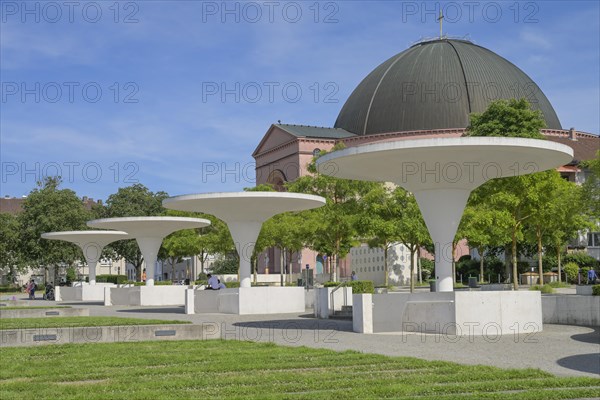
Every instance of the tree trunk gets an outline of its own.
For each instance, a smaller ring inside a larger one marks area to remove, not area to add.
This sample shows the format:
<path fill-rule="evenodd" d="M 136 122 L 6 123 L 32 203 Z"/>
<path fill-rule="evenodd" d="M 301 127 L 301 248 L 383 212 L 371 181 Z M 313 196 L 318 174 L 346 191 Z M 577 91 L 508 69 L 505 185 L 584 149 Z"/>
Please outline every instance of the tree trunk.
<path fill-rule="evenodd" d="M 414 284 L 414 256 L 416 251 L 413 246 L 412 248 L 411 246 L 410 252 L 411 256 L 410 265 L 410 292 L 413 293 L 415 285 Z"/>
<path fill-rule="evenodd" d="M 517 257 L 517 244 L 516 231 L 513 230 L 512 237 L 512 255 L 511 253 L 512 259 L 513 289 L 518 291 L 518 278 Z"/>
<path fill-rule="evenodd" d="M 510 283 L 509 277 L 511 274 L 511 266 L 512 262 L 510 246 L 508 243 L 506 246 L 505 244 L 504 255 L 505 277 L 504 282 L 506 283 Z"/>
<path fill-rule="evenodd" d="M 335 282 L 338 282 L 338 263 L 339 261 L 338 256 L 337 254 L 331 257 L 335 259 L 332 260 L 332 269 L 333 279 L 331 279 Z"/>
<path fill-rule="evenodd" d="M 388 247 L 387 243 L 384 247 L 384 275 L 385 273 L 384 280 L 384 285 L 387 287 L 389 283 L 388 261 Z"/>
<path fill-rule="evenodd" d="M 561 246 L 559 243 L 557 246 L 557 251 L 558 269 L 558 282 L 562 282 L 561 273 L 562 273 L 561 269 Z"/>
<path fill-rule="evenodd" d="M 417 251 L 417 266 L 419 283 L 422 284 L 422 272 L 421 253 L 421 248 L 419 244 Z"/>
<path fill-rule="evenodd" d="M 480 273 L 481 277 L 480 278 L 482 282 L 485 281 L 484 276 L 484 257 L 483 252 L 484 250 L 482 245 L 481 247 L 477 248 L 478 253 L 479 251 L 480 259 Z"/>
<path fill-rule="evenodd" d="M 451 253 L 452 261 L 452 269 L 453 279 L 453 283 L 457 283 L 456 265 L 455 260 L 456 247 L 456 243 L 454 242 L 452 242 L 452 255 Z"/>
<path fill-rule="evenodd" d="M 171 268 L 171 281 L 174 282 L 175 278 L 175 269 L 176 259 L 172 257 L 170 258 Z"/>
<path fill-rule="evenodd" d="M 540 231 L 538 227 L 537 231 L 538 259 L 539 284 L 540 285 L 544 285 L 543 276 L 543 270 L 542 249 L 542 236 Z"/>

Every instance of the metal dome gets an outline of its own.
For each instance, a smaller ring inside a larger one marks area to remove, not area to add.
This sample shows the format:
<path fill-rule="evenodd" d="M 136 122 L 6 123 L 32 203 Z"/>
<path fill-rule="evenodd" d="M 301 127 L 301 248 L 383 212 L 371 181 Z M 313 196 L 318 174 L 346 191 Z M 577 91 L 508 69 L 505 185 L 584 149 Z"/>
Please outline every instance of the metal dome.
<path fill-rule="evenodd" d="M 473 112 L 483 112 L 492 100 L 526 97 L 534 109 L 542 110 L 548 129 L 562 129 L 560 122 L 550 102 L 535 82 L 515 65 L 489 50 L 465 40 L 438 39 L 419 43 L 387 60 L 370 73 L 356 88 L 345 103 L 334 126 L 361 135 L 406 131 L 461 128 L 466 128 L 469 123 L 469 114 Z"/>

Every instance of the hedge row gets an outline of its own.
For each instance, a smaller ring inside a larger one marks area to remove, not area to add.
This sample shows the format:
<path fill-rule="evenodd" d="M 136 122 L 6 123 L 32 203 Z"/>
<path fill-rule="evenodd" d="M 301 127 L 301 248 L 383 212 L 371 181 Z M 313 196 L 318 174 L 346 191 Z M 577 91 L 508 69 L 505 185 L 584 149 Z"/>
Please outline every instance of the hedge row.
<path fill-rule="evenodd" d="M 127 283 L 128 280 L 126 275 L 97 275 L 96 278 L 96 282 L 99 283 L 107 283 L 120 284 Z"/>
<path fill-rule="evenodd" d="M 359 280 L 357 281 L 350 281 L 346 282 L 347 287 L 348 286 L 353 288 L 352 294 L 374 294 L 374 286 L 373 281 L 365 280 Z M 341 284 L 338 282 L 325 282 L 323 287 L 335 287 Z"/>
<path fill-rule="evenodd" d="M 166 281 L 155 281 L 154 284 L 155 286 L 168 285 L 172 285 L 172 281 L 168 280 L 164 280 Z M 146 286 L 146 282 L 125 282 L 128 283 L 133 283 L 134 286 Z"/>
<path fill-rule="evenodd" d="M 592 292 L 594 296 L 600 296 L 600 285 L 594 285 L 592 288 Z"/>

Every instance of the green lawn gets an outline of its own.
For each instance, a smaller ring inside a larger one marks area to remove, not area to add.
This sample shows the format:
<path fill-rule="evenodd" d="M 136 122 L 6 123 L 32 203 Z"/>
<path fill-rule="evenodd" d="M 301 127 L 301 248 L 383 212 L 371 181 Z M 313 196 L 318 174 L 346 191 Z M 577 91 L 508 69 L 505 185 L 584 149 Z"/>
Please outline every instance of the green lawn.
<path fill-rule="evenodd" d="M 282 347 L 267 343 L 210 340 L 206 341 L 174 341 L 104 344 L 53 345 L 24 348 L 2 348 L 3 367 L 0 371 L 0 391 L 3 400 L 22 399 L 24 393 L 35 393 L 35 398 L 62 399 L 155 399 L 178 398 L 186 399 L 229 398 L 270 399 L 293 398 L 316 399 L 383 398 L 456 399 L 571 399 L 597 396 L 600 391 L 600 378 L 562 378 L 534 369 L 507 370 L 484 366 L 465 366 L 447 362 L 434 362 L 410 358 L 390 357 L 349 351 L 340 353 L 322 349 Z"/>
<path fill-rule="evenodd" d="M 14 329 L 37 328 L 77 327 L 111 326 L 140 325 L 175 324 L 188 324 L 188 321 L 165 320 L 130 318 L 108 317 L 91 317 L 82 316 L 78 317 L 64 317 L 42 318 L 16 318 L 12 319 L 4 318 L 0 319 L 0 330 Z"/>

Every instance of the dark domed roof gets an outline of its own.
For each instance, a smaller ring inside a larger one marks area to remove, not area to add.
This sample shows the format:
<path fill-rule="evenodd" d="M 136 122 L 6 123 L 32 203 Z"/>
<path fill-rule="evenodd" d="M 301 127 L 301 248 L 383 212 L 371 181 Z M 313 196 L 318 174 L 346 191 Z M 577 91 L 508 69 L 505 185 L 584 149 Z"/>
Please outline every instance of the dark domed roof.
<path fill-rule="evenodd" d="M 483 112 L 492 100 L 524 97 L 529 100 L 533 108 L 542 110 L 548 129 L 562 129 L 560 122 L 552 106 L 537 84 L 515 65 L 487 49 L 464 40 L 441 39 L 419 43 L 387 60 L 370 73 L 357 87 L 345 103 L 334 126 L 360 135 L 417 130 L 456 128 L 466 128 L 469 123 L 469 113 L 474 112 Z"/>

